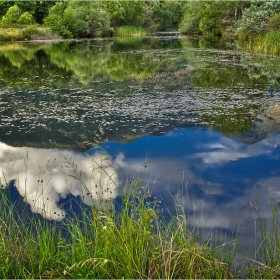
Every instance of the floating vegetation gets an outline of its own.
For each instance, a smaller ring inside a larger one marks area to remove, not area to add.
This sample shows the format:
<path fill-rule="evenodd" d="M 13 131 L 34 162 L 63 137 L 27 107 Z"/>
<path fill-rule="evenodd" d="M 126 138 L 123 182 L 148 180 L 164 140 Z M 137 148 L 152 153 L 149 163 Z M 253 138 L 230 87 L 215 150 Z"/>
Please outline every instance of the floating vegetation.
<path fill-rule="evenodd" d="M 236 51 L 192 48 L 184 38 L 170 39 L 149 39 L 145 38 L 137 46 L 107 41 L 68 42 L 44 45 L 30 45 L 17 43 L 16 48 L 9 45 L 0 47 L 0 59 L 4 64 L 0 72 L 0 105 L 1 121 L 0 126 L 1 140 L 7 143 L 28 145 L 38 143 L 45 147 L 66 147 L 71 144 L 76 149 L 82 149 L 109 141 L 130 141 L 148 133 L 163 134 L 174 127 L 187 127 L 202 124 L 206 124 L 225 133 L 241 133 L 249 130 L 259 113 L 280 102 L 279 94 L 279 61 L 263 56 L 243 54 Z M 17 65 L 14 61 L 21 61 Z"/>
<path fill-rule="evenodd" d="M 0 127 L 4 139 L 14 134 L 16 136 L 24 133 L 26 141 L 35 135 L 39 137 L 41 133 L 41 141 L 47 136 L 53 135 L 51 140 L 62 141 L 64 138 L 77 143 L 92 144 L 100 144 L 106 141 L 121 140 L 123 135 L 130 134 L 145 134 L 158 131 L 164 131 L 173 126 L 189 126 L 198 125 L 202 121 L 217 127 L 222 126 L 220 118 L 228 121 L 229 128 L 227 132 L 233 132 L 232 125 L 245 123 L 237 132 L 241 132 L 249 128 L 256 115 L 268 105 L 268 95 L 256 90 L 245 90 L 236 92 L 232 90 L 207 90 L 198 88 L 170 92 L 160 91 L 156 88 L 148 91 L 138 86 L 134 86 L 132 93 L 125 94 L 126 88 L 117 94 L 111 92 L 103 94 L 92 89 L 43 89 L 36 91 L 27 89 L 20 91 L 8 89 L 3 92 L 0 98 L 0 111 L 2 117 Z M 45 138 L 46 142 L 50 138 Z"/>

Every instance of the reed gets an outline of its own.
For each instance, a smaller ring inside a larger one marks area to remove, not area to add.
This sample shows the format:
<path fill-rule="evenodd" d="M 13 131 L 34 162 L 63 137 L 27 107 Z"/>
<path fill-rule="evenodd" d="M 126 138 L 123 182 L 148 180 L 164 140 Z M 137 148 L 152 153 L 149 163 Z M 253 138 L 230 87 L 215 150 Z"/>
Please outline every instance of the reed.
<path fill-rule="evenodd" d="M 49 39 L 58 38 L 52 34 L 48 28 L 40 27 L 36 25 L 31 25 L 29 26 L 18 27 L 10 28 L 0 28 L 0 41 L 24 41 L 28 40 L 45 39 Z"/>
<path fill-rule="evenodd" d="M 255 254 L 254 259 L 250 260 L 250 261 L 246 270 L 250 278 L 257 279 L 280 279 L 280 219 L 279 208 L 280 204 L 278 201 L 277 203 L 270 197 L 271 217 L 269 218 L 262 213 L 259 209 L 257 200 L 256 205 L 252 205 L 255 216 L 256 234 L 259 234 L 261 238 L 261 244 L 255 248 Z"/>
<path fill-rule="evenodd" d="M 272 30 L 264 35 L 258 35 L 254 36 L 243 42 L 241 44 L 246 51 L 251 52 L 256 52 L 275 55 L 279 55 L 280 53 L 280 31 L 276 30 Z"/>
<path fill-rule="evenodd" d="M 147 31 L 144 28 L 140 27 L 133 26 L 127 25 L 129 26 L 125 26 L 117 27 L 115 32 L 115 36 L 118 37 L 128 37 L 145 36 L 147 35 Z"/>

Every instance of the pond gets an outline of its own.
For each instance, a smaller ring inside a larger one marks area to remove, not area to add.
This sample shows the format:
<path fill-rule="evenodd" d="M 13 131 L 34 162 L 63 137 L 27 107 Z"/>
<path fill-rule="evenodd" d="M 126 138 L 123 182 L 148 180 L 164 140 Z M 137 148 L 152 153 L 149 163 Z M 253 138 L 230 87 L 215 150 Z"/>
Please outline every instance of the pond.
<path fill-rule="evenodd" d="M 68 214 L 60 205 L 61 201 L 66 201 L 69 196 L 80 197 L 84 204 L 96 203 L 100 197 L 104 201 L 118 198 L 127 182 L 140 177 L 145 185 L 152 188 L 152 196 L 163 200 L 163 211 L 174 208 L 175 204 L 182 205 L 188 214 L 190 221 L 208 237 L 222 231 L 233 239 L 237 231 L 240 237 L 239 251 L 243 254 L 251 254 L 256 241 L 255 232 L 254 207 L 258 207 L 267 218 L 271 217 L 271 198 L 277 204 L 280 200 L 280 66 L 280 57 L 257 54 L 244 53 L 234 43 L 220 42 L 213 45 L 204 38 L 177 37 L 151 37 L 52 42 L 0 44 L 0 138 L 1 182 L 10 184 L 14 199 L 21 199 L 29 204 L 32 211 L 50 220 L 61 220 Z"/>

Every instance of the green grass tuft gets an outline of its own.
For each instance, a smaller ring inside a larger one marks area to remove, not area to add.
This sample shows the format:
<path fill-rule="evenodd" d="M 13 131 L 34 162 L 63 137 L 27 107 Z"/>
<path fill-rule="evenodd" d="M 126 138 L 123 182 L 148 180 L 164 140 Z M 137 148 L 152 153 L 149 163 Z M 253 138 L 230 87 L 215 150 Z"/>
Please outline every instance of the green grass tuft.
<path fill-rule="evenodd" d="M 55 36 L 51 33 L 49 28 L 41 27 L 37 25 L 31 25 L 27 26 L 10 28 L 0 28 L 0 41 L 24 41 L 28 40 L 45 39 L 51 39 L 56 38 L 59 36 Z"/>
<path fill-rule="evenodd" d="M 145 36 L 147 35 L 147 31 L 144 28 L 140 27 L 132 26 L 128 25 L 130 26 L 125 26 L 117 27 L 115 32 L 115 36 L 118 37 L 128 37 L 141 36 Z"/>
<path fill-rule="evenodd" d="M 241 44 L 246 51 L 251 52 L 265 53 L 266 54 L 279 55 L 280 53 L 280 31 L 276 30 L 272 30 L 264 35 L 256 35 L 241 43 Z"/>

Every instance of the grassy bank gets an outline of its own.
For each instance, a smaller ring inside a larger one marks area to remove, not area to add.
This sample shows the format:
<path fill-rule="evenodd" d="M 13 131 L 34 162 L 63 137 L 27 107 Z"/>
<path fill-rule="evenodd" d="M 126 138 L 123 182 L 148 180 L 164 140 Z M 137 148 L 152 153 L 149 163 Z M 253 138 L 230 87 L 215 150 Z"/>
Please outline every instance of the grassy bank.
<path fill-rule="evenodd" d="M 280 53 L 280 31 L 276 30 L 273 30 L 269 32 L 268 33 L 259 35 L 251 36 L 245 40 L 241 40 L 240 44 L 245 51 L 250 52 L 264 53 L 266 54 L 279 55 Z"/>
<path fill-rule="evenodd" d="M 189 225 L 182 207 L 177 206 L 177 211 L 173 213 L 167 212 L 168 219 L 162 217 L 161 206 L 161 201 L 152 198 L 152 186 L 149 190 L 141 181 L 132 180 L 124 189 L 120 200 L 113 201 L 103 201 L 85 208 L 79 199 L 73 205 L 80 208 L 72 211 L 72 204 L 68 208 L 69 214 L 63 219 L 48 221 L 37 214 L 31 214 L 29 207 L 23 201 L 15 203 L 11 198 L 13 189 L 2 182 L 0 194 L 1 211 L 0 216 L 0 275 L 1 279 L 22 278 L 93 278 L 97 279 L 122 278 L 188 279 L 195 278 L 221 279 L 244 278 L 280 278 L 279 266 L 280 258 L 279 213 L 272 202 L 271 207 L 273 215 L 271 223 L 266 222 L 258 208 L 254 207 L 256 221 L 259 221 L 258 232 L 262 237 L 262 245 L 256 249 L 255 258 L 238 272 L 234 270 L 233 263 L 235 255 L 236 245 L 227 250 L 225 244 L 216 248 L 211 241 L 200 240 L 196 233 Z M 97 209 L 96 205 L 103 205 Z"/>
<path fill-rule="evenodd" d="M 147 31 L 141 27 L 133 26 L 120 26 L 122 27 L 117 27 L 115 31 L 115 36 L 118 37 L 130 37 L 143 36 L 147 35 Z"/>
<path fill-rule="evenodd" d="M 51 33 L 49 28 L 43 27 L 37 26 L 39 25 L 35 25 L 33 26 L 16 27 L 10 28 L 0 28 L 0 41 L 17 41 L 34 40 L 43 39 L 43 40 L 60 38 L 58 36 Z"/>

